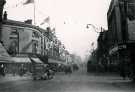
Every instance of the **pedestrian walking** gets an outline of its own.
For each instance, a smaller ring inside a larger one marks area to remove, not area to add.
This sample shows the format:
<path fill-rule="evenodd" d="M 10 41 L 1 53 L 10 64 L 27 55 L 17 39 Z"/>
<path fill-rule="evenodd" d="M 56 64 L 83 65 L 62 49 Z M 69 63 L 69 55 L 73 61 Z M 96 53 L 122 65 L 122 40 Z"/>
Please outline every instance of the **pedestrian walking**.
<path fill-rule="evenodd" d="M 123 77 L 124 81 L 126 78 L 126 64 L 125 60 L 122 60 L 120 63 L 120 76 Z"/>
<path fill-rule="evenodd" d="M 0 74 L 3 76 L 5 76 L 5 72 L 4 65 L 3 63 L 0 67 Z"/>
<path fill-rule="evenodd" d="M 20 76 L 23 76 L 24 72 L 24 68 L 23 64 L 21 64 L 20 71 Z"/>

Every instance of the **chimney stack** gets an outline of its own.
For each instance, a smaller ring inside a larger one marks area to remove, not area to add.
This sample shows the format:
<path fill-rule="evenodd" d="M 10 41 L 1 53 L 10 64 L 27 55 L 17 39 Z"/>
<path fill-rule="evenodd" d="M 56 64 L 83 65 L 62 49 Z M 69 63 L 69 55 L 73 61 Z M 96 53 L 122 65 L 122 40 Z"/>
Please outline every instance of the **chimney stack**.
<path fill-rule="evenodd" d="M 29 19 L 25 21 L 25 23 L 30 24 L 32 24 L 32 19 Z"/>

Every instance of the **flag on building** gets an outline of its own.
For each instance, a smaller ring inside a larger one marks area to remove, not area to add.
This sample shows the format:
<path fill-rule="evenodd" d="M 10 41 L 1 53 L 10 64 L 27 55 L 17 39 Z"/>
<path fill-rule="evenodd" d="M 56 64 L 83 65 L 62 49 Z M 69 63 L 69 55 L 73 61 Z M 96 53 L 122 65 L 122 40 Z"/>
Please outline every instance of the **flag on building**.
<path fill-rule="evenodd" d="M 25 0 L 27 1 L 23 3 L 23 5 L 30 4 L 30 3 L 34 3 L 34 0 Z"/>
<path fill-rule="evenodd" d="M 47 22 L 50 22 L 50 17 L 49 16 L 43 21 Z"/>
<path fill-rule="evenodd" d="M 42 25 L 46 23 L 49 23 L 50 21 L 50 17 L 48 15 L 48 17 L 44 19 L 42 23 L 39 25 Z"/>

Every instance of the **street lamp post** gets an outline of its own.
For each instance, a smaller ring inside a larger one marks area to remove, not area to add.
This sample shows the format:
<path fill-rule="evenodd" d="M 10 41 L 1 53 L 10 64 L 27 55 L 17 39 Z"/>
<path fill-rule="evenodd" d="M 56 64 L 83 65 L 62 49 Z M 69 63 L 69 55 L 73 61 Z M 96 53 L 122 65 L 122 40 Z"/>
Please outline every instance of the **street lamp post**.
<path fill-rule="evenodd" d="M 87 24 L 86 28 L 89 29 L 91 25 L 91 27 L 95 30 L 94 31 L 99 34 L 98 40 L 100 37 L 100 40 L 97 41 L 101 41 L 97 43 L 100 43 L 100 48 L 104 47 L 104 45 L 102 39 L 101 40 L 102 35 L 103 31 L 104 31 L 102 27 L 101 28 L 100 32 L 99 30 L 98 32 L 99 28 L 96 27 L 92 24 Z M 97 62 L 99 57 L 99 56 L 94 53 L 99 53 L 99 50 L 94 50 L 94 48 L 93 48 L 91 53 L 93 54 L 91 55 L 95 55 L 93 56 L 97 58 Z M 91 45 L 93 46 L 95 44 L 92 43 Z M 104 54 L 104 52 L 102 56 L 106 55 Z M 98 48 L 99 48 L 99 47 L 98 46 Z M 104 51 L 104 48 L 103 49 Z M 103 51 L 102 50 L 102 52 L 103 52 Z"/>
<path fill-rule="evenodd" d="M 100 30 L 92 24 L 87 24 L 86 27 L 88 30 L 90 27 L 90 26 L 94 28 L 94 30 L 96 33 L 100 33 L 100 32 L 96 30 Z M 101 26 L 101 31 L 102 33 L 103 29 Z"/>
<path fill-rule="evenodd" d="M 127 16 L 128 3 L 127 0 L 124 0 L 124 20 L 125 26 L 124 35 L 123 39 L 125 44 L 126 44 L 127 36 L 128 29 Z"/>

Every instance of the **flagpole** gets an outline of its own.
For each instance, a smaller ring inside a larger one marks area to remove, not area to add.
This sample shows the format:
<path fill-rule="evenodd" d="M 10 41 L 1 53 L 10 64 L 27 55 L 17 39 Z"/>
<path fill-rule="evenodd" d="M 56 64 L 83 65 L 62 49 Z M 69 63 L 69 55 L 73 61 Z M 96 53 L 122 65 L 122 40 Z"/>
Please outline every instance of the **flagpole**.
<path fill-rule="evenodd" d="M 35 0 L 34 1 L 34 25 L 36 25 L 36 10 L 35 12 L 36 9 Z"/>
<path fill-rule="evenodd" d="M 23 3 L 23 5 L 27 5 L 28 4 L 33 3 L 33 19 L 34 23 L 33 21 L 34 25 L 36 25 L 36 5 L 35 1 L 37 0 L 27 0 L 27 1 Z"/>

